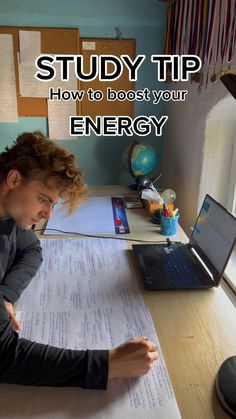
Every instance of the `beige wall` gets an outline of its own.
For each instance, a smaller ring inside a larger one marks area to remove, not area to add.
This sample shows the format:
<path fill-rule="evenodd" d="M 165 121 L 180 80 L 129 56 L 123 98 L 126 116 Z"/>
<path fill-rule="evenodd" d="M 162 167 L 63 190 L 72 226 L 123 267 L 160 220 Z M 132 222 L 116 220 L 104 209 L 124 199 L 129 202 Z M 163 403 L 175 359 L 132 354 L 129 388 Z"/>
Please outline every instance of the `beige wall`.
<path fill-rule="evenodd" d="M 215 84 L 210 82 L 207 89 L 203 88 L 201 94 L 197 93 L 197 84 L 185 83 L 174 84 L 168 88 L 179 89 L 187 89 L 188 93 L 184 102 L 169 102 L 167 108 L 167 114 L 169 118 L 166 129 L 164 145 L 163 186 L 173 188 L 177 195 L 176 205 L 181 213 L 180 223 L 188 236 L 191 234 L 191 229 L 204 196 L 207 192 L 214 195 L 216 199 L 222 199 L 223 189 L 216 186 L 222 172 L 222 163 L 229 165 L 229 150 L 232 145 L 232 137 L 235 131 L 236 101 L 230 95 L 222 83 L 218 80 Z M 224 142 L 228 143 L 226 157 Z"/>

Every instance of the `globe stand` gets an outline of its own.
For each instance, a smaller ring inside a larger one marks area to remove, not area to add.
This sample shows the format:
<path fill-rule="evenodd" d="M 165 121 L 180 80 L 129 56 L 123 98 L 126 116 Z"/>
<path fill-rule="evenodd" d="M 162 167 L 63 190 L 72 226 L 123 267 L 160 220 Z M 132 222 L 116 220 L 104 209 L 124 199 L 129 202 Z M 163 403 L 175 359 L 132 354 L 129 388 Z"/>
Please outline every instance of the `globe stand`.
<path fill-rule="evenodd" d="M 137 184 L 133 184 L 129 185 L 129 187 L 130 189 L 135 191 L 139 191 L 138 186 Z"/>

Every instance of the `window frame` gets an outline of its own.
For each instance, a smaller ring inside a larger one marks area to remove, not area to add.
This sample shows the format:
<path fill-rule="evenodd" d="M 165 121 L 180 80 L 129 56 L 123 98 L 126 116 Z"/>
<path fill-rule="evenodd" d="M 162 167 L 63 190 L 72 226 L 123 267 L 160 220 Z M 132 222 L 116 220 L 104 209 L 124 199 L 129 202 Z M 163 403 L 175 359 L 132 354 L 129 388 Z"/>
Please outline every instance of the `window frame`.
<path fill-rule="evenodd" d="M 230 174 L 230 178 L 228 190 L 227 201 L 227 208 L 236 218 L 236 139 L 235 139 L 232 152 L 232 156 Z M 236 246 L 235 246 L 232 253 L 229 263 L 224 274 L 225 282 L 226 286 L 230 289 L 230 293 L 234 295 L 235 302 L 236 300 L 236 277 L 233 279 L 234 271 L 236 272 Z"/>
<path fill-rule="evenodd" d="M 230 173 L 230 178 L 228 191 L 227 200 L 227 209 L 235 215 L 236 215 L 236 138 L 235 140 L 232 152 L 231 168 Z"/>

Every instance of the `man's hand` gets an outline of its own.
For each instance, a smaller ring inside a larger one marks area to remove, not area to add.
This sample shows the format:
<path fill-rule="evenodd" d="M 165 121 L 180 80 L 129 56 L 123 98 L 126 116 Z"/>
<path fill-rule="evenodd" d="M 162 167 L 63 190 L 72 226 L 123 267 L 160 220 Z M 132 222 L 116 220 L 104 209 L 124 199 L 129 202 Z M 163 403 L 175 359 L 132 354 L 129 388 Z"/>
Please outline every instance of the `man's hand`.
<path fill-rule="evenodd" d="M 16 331 L 20 330 L 21 327 L 19 322 L 17 321 L 16 316 L 15 310 L 13 305 L 12 304 L 12 303 L 5 301 L 6 309 L 8 313 L 9 317 L 10 318 L 13 329 Z"/>
<path fill-rule="evenodd" d="M 109 369 L 108 378 L 121 377 L 137 377 L 145 374 L 149 371 L 152 366 L 153 362 L 157 359 L 157 352 L 155 344 L 150 341 L 145 337 L 136 337 L 114 349 L 109 350 Z"/>

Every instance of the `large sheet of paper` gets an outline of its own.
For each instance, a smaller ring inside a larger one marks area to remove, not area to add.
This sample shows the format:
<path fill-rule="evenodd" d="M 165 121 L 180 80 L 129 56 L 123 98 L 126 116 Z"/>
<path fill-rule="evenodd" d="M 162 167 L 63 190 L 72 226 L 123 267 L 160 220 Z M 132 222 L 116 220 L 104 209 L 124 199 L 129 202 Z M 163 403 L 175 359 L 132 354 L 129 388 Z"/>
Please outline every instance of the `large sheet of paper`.
<path fill-rule="evenodd" d="M 112 206 L 112 202 L 110 197 L 89 197 L 72 216 L 68 216 L 65 209 L 63 209 L 59 203 L 55 208 L 52 215 L 47 224 L 47 229 L 46 234 L 62 234 L 61 232 L 53 231 L 53 229 L 58 229 L 68 233 L 97 234 L 115 234 L 115 229 Z"/>
<path fill-rule="evenodd" d="M 22 336 L 44 343 L 66 347 L 103 349 L 116 346 L 135 335 L 145 335 L 157 344 L 159 359 L 148 374 L 140 378 L 111 380 L 106 391 L 93 391 L 78 389 L 48 389 L 48 397 L 46 401 L 43 388 L 34 399 L 34 419 L 51 418 L 55 419 L 77 417 L 93 419 L 114 418 L 130 419 L 134 414 L 136 419 L 178 419 L 180 415 L 151 316 L 143 300 L 130 267 L 125 242 L 113 239 L 65 239 L 42 239 L 44 261 L 36 276 L 24 292 L 17 305 L 18 317 L 22 325 Z M 23 412 L 21 399 L 20 407 L 14 402 L 15 412 L 19 409 L 25 419 L 31 417 L 29 397 L 25 395 L 23 399 L 27 397 L 27 407 Z M 18 391 L 14 391 L 14 401 L 20 398 L 20 385 Z M 40 406 L 37 402 L 38 397 L 46 404 Z"/>
<path fill-rule="evenodd" d="M 15 74 L 14 63 L 13 40 L 13 36 L 9 34 L 0 34 L 0 93 L 0 122 L 18 122 L 17 106 L 16 93 Z"/>

